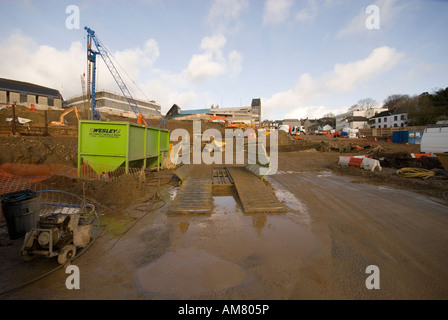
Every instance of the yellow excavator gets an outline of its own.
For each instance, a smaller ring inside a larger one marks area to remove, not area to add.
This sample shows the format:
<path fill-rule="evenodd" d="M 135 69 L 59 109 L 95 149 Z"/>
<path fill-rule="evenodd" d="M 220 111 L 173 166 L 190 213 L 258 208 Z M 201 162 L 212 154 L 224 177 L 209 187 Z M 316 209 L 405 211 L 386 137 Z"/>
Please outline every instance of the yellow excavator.
<path fill-rule="evenodd" d="M 75 106 L 67 110 L 61 114 L 60 119 L 59 121 L 52 121 L 51 123 L 52 125 L 65 126 L 66 124 L 65 120 L 65 116 L 67 116 L 70 112 L 74 111 L 79 122 L 80 119 L 77 107 Z"/>

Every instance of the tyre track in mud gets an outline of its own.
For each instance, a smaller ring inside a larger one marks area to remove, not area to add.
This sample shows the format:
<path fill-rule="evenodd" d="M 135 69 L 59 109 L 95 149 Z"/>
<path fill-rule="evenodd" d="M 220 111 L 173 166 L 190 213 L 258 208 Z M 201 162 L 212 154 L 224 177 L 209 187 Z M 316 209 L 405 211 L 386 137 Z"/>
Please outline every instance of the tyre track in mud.
<path fill-rule="evenodd" d="M 316 289 L 312 292 L 307 291 L 307 298 L 356 299 L 444 299 L 448 294 L 448 256 L 447 243 L 448 211 L 446 206 L 435 203 L 423 196 L 411 192 L 366 184 L 354 183 L 352 178 L 334 176 L 330 174 L 292 172 L 285 174 L 270 177 L 275 183 L 290 191 L 307 206 L 311 219 L 311 230 L 324 244 L 324 249 L 315 261 L 302 270 L 305 278 L 302 282 L 297 284 L 295 293 L 290 298 L 302 297 L 303 283 L 312 283 Z M 364 282 L 368 276 L 365 271 L 368 265 L 378 265 L 381 273 L 381 290 L 367 290 Z M 290 164 L 289 168 L 283 165 L 283 170 L 297 170 L 299 165 Z M 317 283 L 312 277 L 320 279 L 322 283 Z"/>

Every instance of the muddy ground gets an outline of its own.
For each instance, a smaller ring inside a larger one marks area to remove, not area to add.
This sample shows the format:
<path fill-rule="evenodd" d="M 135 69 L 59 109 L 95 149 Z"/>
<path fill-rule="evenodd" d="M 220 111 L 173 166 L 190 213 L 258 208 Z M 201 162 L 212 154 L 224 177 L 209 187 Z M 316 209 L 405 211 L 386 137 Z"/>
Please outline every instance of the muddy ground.
<path fill-rule="evenodd" d="M 23 240 L 9 240 L 5 225 L 0 225 L 0 299 L 282 299 L 446 299 L 448 295 L 448 214 L 448 207 L 445 198 L 448 192 L 448 181 L 440 163 L 427 163 L 410 159 L 409 154 L 419 152 L 419 145 L 397 145 L 385 141 L 336 139 L 314 136 L 302 136 L 303 140 L 294 140 L 281 136 L 285 139 L 280 147 L 278 172 L 266 178 L 266 183 L 289 209 L 285 214 L 243 214 L 236 194 L 215 195 L 213 213 L 209 215 L 168 215 L 167 210 L 178 189 L 177 181 L 169 169 L 119 179 L 114 182 L 95 181 L 87 183 L 65 177 L 55 176 L 39 184 L 39 188 L 58 188 L 83 196 L 97 206 L 100 222 L 94 229 L 95 238 L 92 246 L 73 262 L 81 270 L 81 290 L 68 290 L 65 285 L 67 276 L 61 268 L 43 278 L 21 287 L 20 286 L 59 266 L 54 259 L 37 258 L 29 262 L 23 262 L 18 255 Z M 70 165 L 76 164 L 76 140 L 39 137 L 1 137 L 0 165 L 11 162 L 47 164 L 53 162 Z M 356 155 L 367 154 L 382 160 L 384 170 L 372 172 L 359 169 L 342 167 L 337 164 L 340 155 Z M 433 167 L 439 174 L 428 179 L 398 177 L 397 166 Z M 366 289 L 366 267 L 376 265 L 380 271 L 380 289 Z"/>

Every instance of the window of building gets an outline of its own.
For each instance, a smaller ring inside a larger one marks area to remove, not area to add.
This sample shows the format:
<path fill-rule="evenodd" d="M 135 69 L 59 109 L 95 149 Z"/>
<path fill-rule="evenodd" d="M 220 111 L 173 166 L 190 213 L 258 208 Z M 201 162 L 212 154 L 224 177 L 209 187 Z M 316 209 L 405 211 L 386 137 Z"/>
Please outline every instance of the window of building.
<path fill-rule="evenodd" d="M 395 122 L 394 127 L 398 127 L 398 123 L 397 125 Z"/>
<path fill-rule="evenodd" d="M 386 123 L 383 127 L 383 128 L 387 128 L 387 127 Z"/>
<path fill-rule="evenodd" d="M 401 120 L 406 120 L 406 115 L 402 114 L 404 115 L 401 115 Z"/>
<path fill-rule="evenodd" d="M 381 118 L 376 119 L 378 120 L 378 123 L 381 123 Z"/>
<path fill-rule="evenodd" d="M 394 116 L 394 121 L 397 121 L 398 120 L 398 116 Z"/>
<path fill-rule="evenodd" d="M 387 122 L 387 117 L 384 117 L 384 122 Z"/>

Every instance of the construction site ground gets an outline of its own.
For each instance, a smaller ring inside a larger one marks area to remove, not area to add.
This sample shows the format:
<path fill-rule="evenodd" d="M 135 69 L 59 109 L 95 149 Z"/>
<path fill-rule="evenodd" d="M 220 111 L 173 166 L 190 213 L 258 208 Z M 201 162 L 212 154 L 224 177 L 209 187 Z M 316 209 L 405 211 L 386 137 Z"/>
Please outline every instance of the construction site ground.
<path fill-rule="evenodd" d="M 369 139 L 336 139 L 323 136 L 301 136 L 303 140 L 296 140 L 280 133 L 277 173 L 266 177 L 264 183 L 288 210 L 276 213 L 245 213 L 236 192 L 229 189 L 225 192 L 213 194 L 211 214 L 170 214 L 169 210 L 180 189 L 177 177 L 168 169 L 122 176 L 113 181 L 80 181 L 67 175 L 53 174 L 48 179 L 31 182 L 30 187 L 41 190 L 63 190 L 83 197 L 97 207 L 100 224 L 94 228 L 94 244 L 73 262 L 80 269 L 80 290 L 68 290 L 65 284 L 68 276 L 62 268 L 37 280 L 33 281 L 59 265 L 55 259 L 37 258 L 28 262 L 22 261 L 19 254 L 24 239 L 10 240 L 2 214 L 0 220 L 0 299 L 244 299 L 446 299 L 448 295 L 448 209 L 446 198 L 448 191 L 448 179 L 442 165 L 424 159 L 412 160 L 410 154 L 420 152 L 420 145 L 407 145 Z M 25 165 L 56 166 L 75 167 L 77 156 L 77 137 L 0 136 L 0 172 L 11 175 L 24 173 Z M 382 171 L 370 171 L 337 165 L 340 155 L 368 155 L 382 159 Z M 437 175 L 427 179 L 397 176 L 397 168 L 404 166 L 431 167 L 437 171 Z M 366 280 L 370 274 L 365 271 L 372 264 L 380 269 L 380 289 L 367 289 Z M 11 164 L 23 164 L 22 171 Z M 189 129 L 192 123 L 178 124 Z"/>

